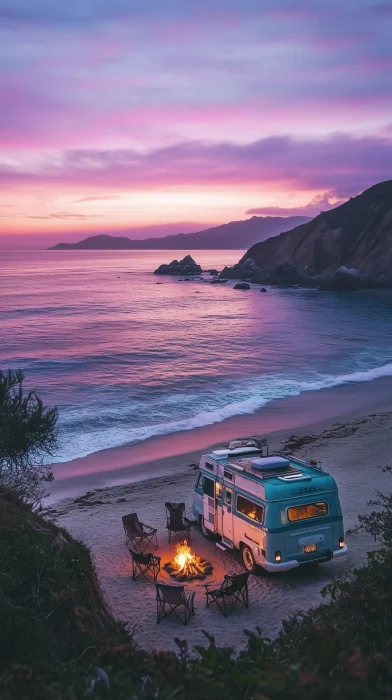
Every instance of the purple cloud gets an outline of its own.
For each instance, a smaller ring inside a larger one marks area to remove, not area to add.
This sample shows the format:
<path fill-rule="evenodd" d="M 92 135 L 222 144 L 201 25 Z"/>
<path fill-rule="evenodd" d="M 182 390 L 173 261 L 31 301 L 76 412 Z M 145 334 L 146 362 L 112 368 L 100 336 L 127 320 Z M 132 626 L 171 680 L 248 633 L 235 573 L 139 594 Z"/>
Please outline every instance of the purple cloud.
<path fill-rule="evenodd" d="M 102 194 L 104 195 L 90 196 L 86 196 L 75 200 L 75 203 L 85 203 L 99 201 L 108 201 L 117 200 L 121 198 L 117 195 L 113 194 L 105 194 L 107 195 Z"/>
<path fill-rule="evenodd" d="M 314 217 L 320 213 L 320 211 L 325 211 L 336 207 L 345 202 L 352 193 L 344 194 L 331 191 L 315 197 L 307 205 L 296 207 L 264 206 L 266 207 L 253 208 L 246 211 L 246 215 L 279 216 L 287 216 L 300 215 Z"/>
<path fill-rule="evenodd" d="M 390 178 L 392 170 L 391 15 L 389 3 L 378 0 L 279 0 L 279 4 L 264 0 L 198 0 L 197 4 L 178 0 L 68 0 L 62 3 L 43 0 L 0 0 L 0 40 L 2 65 L 0 79 L 0 178 L 3 192 L 17 200 L 16 217 L 41 215 L 50 219 L 72 217 L 59 209 L 102 201 L 134 194 L 140 189 L 200 188 L 239 188 L 238 201 L 249 187 L 260 191 L 262 202 L 274 192 L 282 207 L 265 207 L 262 212 L 294 213 L 287 203 L 299 191 L 320 192 L 320 200 L 313 200 L 304 208 L 309 214 L 340 202 L 337 192 L 357 193 L 375 182 Z M 122 219 L 114 206 L 104 212 L 109 226 Z M 61 204 L 47 202 L 53 192 L 64 197 Z M 45 203 L 45 210 L 34 208 L 38 198 Z M 208 208 L 199 215 L 204 220 L 212 216 Z M 150 216 L 136 223 L 151 223 Z"/>
<path fill-rule="evenodd" d="M 52 219 L 69 220 L 87 220 L 91 218 L 104 218 L 104 215 L 87 215 L 75 213 L 65 212 L 61 212 L 59 213 L 55 213 L 44 216 L 36 215 L 30 215 L 26 218 L 33 219 L 48 220 Z"/>
<path fill-rule="evenodd" d="M 285 137 L 263 139 L 247 144 L 188 142 L 144 152 L 128 149 L 100 151 L 68 151 L 51 161 L 47 158 L 35 168 L 12 167 L 0 168 L 0 181 L 10 184 L 56 184 L 105 188 L 130 188 L 135 189 L 160 186 L 239 185 L 270 185 L 274 183 L 286 190 L 319 190 L 323 191 L 340 190 L 354 194 L 379 181 L 389 179 L 392 171 L 392 138 L 367 137 L 357 138 L 338 134 L 325 138 L 301 140 Z"/>
<path fill-rule="evenodd" d="M 342 126 L 355 133 L 364 133 L 363 122 L 372 130 L 374 121 L 388 120 L 392 107 L 390 76 L 392 56 L 390 37 L 391 30 L 387 4 L 364 0 L 297 2 L 281 0 L 278 7 L 263 0 L 200 1 L 196 4 L 173 0 L 139 3 L 128 0 L 70 0 L 65 3 L 49 3 L 44 0 L 1 0 L 0 5 L 0 39 L 2 50 L 1 98 L 7 106 L 0 112 L 0 142 L 7 151 L 24 147 L 79 148 L 83 146 L 126 147 L 138 143 L 145 147 L 192 138 L 210 139 L 215 120 L 209 116 L 215 110 L 222 138 L 239 139 L 248 126 L 243 114 L 236 117 L 239 106 L 260 125 L 258 135 L 271 132 L 284 111 L 286 122 L 280 133 L 300 133 L 310 113 L 321 134 Z"/>

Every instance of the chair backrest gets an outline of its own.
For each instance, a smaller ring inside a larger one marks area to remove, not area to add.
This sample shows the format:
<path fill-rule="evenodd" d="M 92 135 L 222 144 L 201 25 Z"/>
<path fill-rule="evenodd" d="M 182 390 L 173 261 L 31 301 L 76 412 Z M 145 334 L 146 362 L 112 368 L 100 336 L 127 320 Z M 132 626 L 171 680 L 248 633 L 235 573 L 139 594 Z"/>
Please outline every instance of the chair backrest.
<path fill-rule="evenodd" d="M 241 590 L 247 583 L 249 576 L 249 572 L 245 572 L 237 575 L 227 576 L 226 575 L 221 588 L 227 591 L 229 589 L 230 593 L 235 593 Z"/>
<path fill-rule="evenodd" d="M 143 535 L 143 529 L 136 513 L 132 513 L 122 517 L 122 520 L 124 528 L 127 532 L 137 535 Z"/>
<path fill-rule="evenodd" d="M 157 597 L 162 603 L 166 603 L 172 605 L 179 605 L 185 601 L 185 590 L 184 586 L 164 584 L 156 584 Z"/>
<path fill-rule="evenodd" d="M 168 523 L 174 529 L 183 527 L 184 523 L 185 503 L 172 503 L 166 502 L 165 505 L 167 511 L 168 517 Z"/>
<path fill-rule="evenodd" d="M 146 565 L 150 563 L 152 557 L 152 553 L 141 553 L 143 554 L 134 551 L 130 548 L 129 547 L 129 551 L 134 561 L 139 564 Z"/>

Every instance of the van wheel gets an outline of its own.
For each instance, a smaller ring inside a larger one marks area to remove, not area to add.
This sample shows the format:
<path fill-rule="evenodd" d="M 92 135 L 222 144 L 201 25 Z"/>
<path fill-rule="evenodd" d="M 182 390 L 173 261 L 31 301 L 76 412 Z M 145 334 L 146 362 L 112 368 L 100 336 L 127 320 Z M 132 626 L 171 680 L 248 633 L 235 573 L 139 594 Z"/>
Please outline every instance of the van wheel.
<path fill-rule="evenodd" d="M 210 540 L 214 539 L 214 535 L 205 527 L 204 522 L 204 517 L 200 516 L 199 522 L 202 534 L 205 539 Z"/>
<path fill-rule="evenodd" d="M 256 569 L 256 564 L 253 553 L 251 549 L 248 545 L 241 545 L 241 554 L 243 563 L 247 571 L 251 573 L 254 573 Z"/>

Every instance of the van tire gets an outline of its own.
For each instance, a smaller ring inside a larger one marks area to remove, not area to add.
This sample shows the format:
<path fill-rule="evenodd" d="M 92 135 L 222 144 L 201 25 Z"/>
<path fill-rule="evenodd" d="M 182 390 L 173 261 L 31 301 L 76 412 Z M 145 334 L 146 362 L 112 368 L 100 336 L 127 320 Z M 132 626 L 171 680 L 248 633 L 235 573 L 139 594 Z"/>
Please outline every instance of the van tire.
<path fill-rule="evenodd" d="M 214 539 L 214 534 L 205 528 L 204 523 L 204 517 L 200 515 L 199 519 L 199 523 L 201 531 L 202 534 L 205 539 L 210 540 Z"/>
<path fill-rule="evenodd" d="M 242 544 L 241 547 L 241 555 L 243 564 L 246 570 L 250 573 L 254 573 L 256 569 L 256 564 L 253 553 L 251 549 L 248 545 Z"/>

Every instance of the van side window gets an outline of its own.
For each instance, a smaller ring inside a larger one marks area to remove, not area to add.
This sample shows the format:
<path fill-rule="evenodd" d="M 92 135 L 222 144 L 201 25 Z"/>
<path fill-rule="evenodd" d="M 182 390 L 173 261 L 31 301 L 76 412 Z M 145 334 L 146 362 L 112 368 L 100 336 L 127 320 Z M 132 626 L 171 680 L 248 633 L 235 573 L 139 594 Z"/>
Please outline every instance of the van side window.
<path fill-rule="evenodd" d="M 232 492 L 230 491 L 226 491 L 225 494 L 225 504 L 230 506 L 232 503 Z"/>
<path fill-rule="evenodd" d="M 288 508 L 287 512 L 288 518 L 290 522 L 328 515 L 328 506 L 326 502 L 318 502 L 316 503 L 306 504 Z"/>
<path fill-rule="evenodd" d="M 210 496 L 208 497 L 214 498 L 214 480 L 210 479 L 206 477 L 203 477 L 202 485 L 204 494 Z"/>
<path fill-rule="evenodd" d="M 237 499 L 237 511 L 245 515 L 253 520 L 257 522 L 262 523 L 264 510 L 262 506 L 253 502 L 242 496 L 238 494 Z"/>

